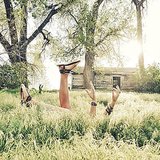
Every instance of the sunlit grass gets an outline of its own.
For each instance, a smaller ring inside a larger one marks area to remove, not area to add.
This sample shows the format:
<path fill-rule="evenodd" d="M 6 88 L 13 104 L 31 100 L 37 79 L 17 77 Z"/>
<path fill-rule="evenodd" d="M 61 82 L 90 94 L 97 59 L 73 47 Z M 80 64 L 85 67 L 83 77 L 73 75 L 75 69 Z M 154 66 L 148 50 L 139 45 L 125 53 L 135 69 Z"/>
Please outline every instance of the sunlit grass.
<path fill-rule="evenodd" d="M 31 91 L 31 94 L 37 101 L 41 102 L 40 105 L 29 108 L 21 107 L 20 102 L 19 93 L 16 91 L 0 91 L 0 98 L 0 159 L 12 159 L 21 160 L 26 159 L 30 160 L 35 159 L 45 160 L 52 159 L 66 160 L 77 159 L 109 159 L 124 159 L 128 160 L 147 159 L 160 159 L 160 94 L 149 94 L 129 92 L 122 92 L 117 103 L 113 113 L 109 116 L 104 116 L 104 104 L 107 104 L 111 98 L 111 92 L 97 91 L 97 98 L 98 102 L 97 111 L 97 115 L 95 118 L 91 118 L 88 113 L 90 108 L 90 99 L 87 95 L 84 90 L 79 90 L 77 91 L 71 91 L 70 94 L 72 110 L 71 112 L 54 112 L 45 108 L 44 102 L 53 106 L 51 107 L 59 107 L 58 92 L 45 92 L 41 94 Z"/>

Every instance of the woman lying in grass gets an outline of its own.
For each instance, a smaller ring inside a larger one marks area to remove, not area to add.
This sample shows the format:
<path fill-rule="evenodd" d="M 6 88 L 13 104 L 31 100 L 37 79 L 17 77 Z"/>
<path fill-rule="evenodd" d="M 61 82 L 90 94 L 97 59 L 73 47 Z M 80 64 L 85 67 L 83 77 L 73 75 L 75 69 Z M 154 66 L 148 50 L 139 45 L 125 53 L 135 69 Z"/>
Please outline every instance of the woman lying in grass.
<path fill-rule="evenodd" d="M 72 63 L 66 64 L 62 64 L 58 65 L 61 76 L 60 78 L 60 82 L 59 97 L 60 107 L 58 108 L 51 105 L 44 105 L 47 107 L 52 107 L 53 110 L 65 111 L 69 111 L 71 109 L 69 96 L 68 83 L 68 76 L 72 71 L 78 64 L 81 61 L 77 61 Z M 24 84 L 22 84 L 21 87 L 20 91 L 21 101 L 21 105 L 26 104 L 27 107 L 29 107 L 35 104 L 36 105 L 40 104 L 40 102 L 35 102 L 37 101 L 33 100 Z M 91 103 L 90 114 L 91 116 L 95 116 L 96 114 L 96 106 L 97 106 L 95 89 L 92 82 L 90 82 L 90 90 L 86 90 L 86 91 L 91 99 L 92 99 Z M 115 105 L 120 93 L 120 90 L 118 86 L 115 87 L 117 88 L 113 88 L 112 93 L 112 98 L 111 102 L 108 105 L 105 110 L 105 114 L 106 114 L 110 115 Z"/>

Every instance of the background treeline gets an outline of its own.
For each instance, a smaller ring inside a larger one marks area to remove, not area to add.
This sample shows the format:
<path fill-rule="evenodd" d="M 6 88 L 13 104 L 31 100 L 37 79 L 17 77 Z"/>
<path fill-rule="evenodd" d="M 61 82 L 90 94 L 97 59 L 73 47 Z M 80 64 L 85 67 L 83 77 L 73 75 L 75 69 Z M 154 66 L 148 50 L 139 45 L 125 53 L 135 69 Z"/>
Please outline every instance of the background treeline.
<path fill-rule="evenodd" d="M 144 73 L 143 76 L 139 76 L 138 73 L 136 79 L 135 77 L 138 87 L 134 90 L 138 91 L 143 92 L 160 93 L 160 64 L 155 64 L 151 65 L 146 68 Z"/>
<path fill-rule="evenodd" d="M 137 86 L 135 89 L 135 91 L 144 92 L 156 93 L 160 93 L 160 64 L 155 64 L 148 66 L 145 70 L 143 76 L 140 76 L 138 72 L 137 73 L 135 77 L 134 78 L 135 83 L 136 81 Z M 24 80 L 22 75 L 23 75 L 22 69 L 20 70 L 19 71 L 19 67 L 22 67 L 18 65 L 11 67 L 13 66 L 7 65 L 1 65 L 0 68 L 0 89 L 6 88 L 10 89 L 14 89 L 19 87 L 20 85 Z M 26 68 L 23 69 L 26 70 Z"/>

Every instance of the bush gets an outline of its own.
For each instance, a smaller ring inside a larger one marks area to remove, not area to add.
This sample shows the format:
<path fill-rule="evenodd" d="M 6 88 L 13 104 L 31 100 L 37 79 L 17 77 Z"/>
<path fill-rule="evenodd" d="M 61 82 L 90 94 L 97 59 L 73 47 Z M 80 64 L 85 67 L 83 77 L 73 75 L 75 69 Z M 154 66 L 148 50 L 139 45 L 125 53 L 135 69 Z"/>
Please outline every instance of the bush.
<path fill-rule="evenodd" d="M 26 70 L 22 65 L 24 64 L 17 64 L 13 66 L 6 64 L 4 65 L 0 65 L 0 89 L 5 88 L 14 89 L 20 86 L 20 84 L 26 82 L 25 77 L 26 77 L 25 73 L 26 75 Z"/>
<path fill-rule="evenodd" d="M 137 80 L 136 80 L 138 85 L 136 89 L 136 91 L 144 92 L 159 93 L 160 93 L 160 64 L 156 64 L 152 65 L 147 68 L 146 69 L 144 73 L 143 77 L 139 78 L 141 77 L 137 76 Z"/>

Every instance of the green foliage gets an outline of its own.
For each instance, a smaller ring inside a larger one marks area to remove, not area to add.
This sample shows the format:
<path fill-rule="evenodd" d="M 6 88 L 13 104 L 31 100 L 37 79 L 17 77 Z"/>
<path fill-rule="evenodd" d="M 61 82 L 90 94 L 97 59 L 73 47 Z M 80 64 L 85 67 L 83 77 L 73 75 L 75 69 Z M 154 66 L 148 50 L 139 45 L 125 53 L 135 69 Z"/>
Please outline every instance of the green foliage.
<path fill-rule="evenodd" d="M 96 140 L 103 139 L 105 137 L 105 133 L 108 132 L 109 126 L 109 119 L 106 119 L 104 120 L 97 125 L 94 132 L 93 131 L 93 136 Z"/>
<path fill-rule="evenodd" d="M 75 121 L 74 119 L 74 123 L 75 133 L 80 136 L 84 136 L 87 131 L 88 127 L 89 127 L 88 124 L 89 123 L 86 123 L 84 119 L 83 120 L 82 116 L 78 117 L 77 117 Z"/>
<path fill-rule="evenodd" d="M 151 65 L 145 69 L 143 77 L 139 77 L 137 74 L 137 81 L 136 79 L 138 86 L 136 89 L 137 91 L 146 92 L 156 93 L 160 93 L 160 64 L 155 64 Z"/>
<path fill-rule="evenodd" d="M 70 118 L 68 119 L 68 118 L 61 121 L 63 122 L 58 123 L 61 125 L 58 125 L 57 132 L 57 137 L 60 139 L 70 139 L 73 135 L 74 133 L 72 128 L 73 124 L 73 122 Z"/>
<path fill-rule="evenodd" d="M 16 87 L 20 86 L 20 82 L 17 82 L 18 77 L 14 69 L 9 65 L 2 65 L 4 66 L 0 66 L 0 71 L 1 69 L 0 76 L 0 82 L 1 80 L 0 84 L 1 84 L 0 88 L 6 88 L 4 87 L 11 88 L 18 88 Z"/>
<path fill-rule="evenodd" d="M 75 58 L 76 57 L 81 56 L 86 53 L 86 49 L 90 49 L 91 53 L 95 53 L 97 57 L 106 56 L 113 60 L 113 58 L 118 59 L 119 56 L 117 50 L 117 45 L 115 48 L 115 41 L 117 41 L 121 38 L 129 38 L 134 36 L 134 32 L 133 15 L 134 14 L 129 1 L 123 1 L 119 0 L 113 2 L 109 1 L 102 3 L 98 9 L 98 12 L 94 11 L 95 8 L 93 6 L 94 3 L 87 0 L 83 1 L 80 1 L 73 5 L 66 11 L 62 19 L 62 25 L 65 25 L 66 34 L 68 35 L 66 42 L 67 42 L 64 48 L 64 53 L 58 56 L 63 58 L 65 57 L 69 58 L 71 57 Z M 131 23 L 128 23 L 129 20 Z M 65 20 L 64 18 L 65 15 Z M 61 21 L 61 16 L 60 19 Z"/>
<path fill-rule="evenodd" d="M 120 140 L 129 141 L 134 140 L 139 147 L 143 146 L 149 142 L 159 143 L 160 141 L 160 122 L 159 120 L 155 119 L 155 117 L 149 115 L 149 116 L 145 118 L 140 126 L 127 125 L 125 122 L 121 122 L 112 127 L 111 126 L 110 132 L 113 137 L 118 141 Z"/>
<path fill-rule="evenodd" d="M 160 141 L 160 120 L 155 119 L 155 117 L 153 116 L 148 116 L 142 123 L 142 124 L 139 129 L 139 133 L 138 140 L 137 139 L 139 146 L 145 145 L 144 144 L 151 140 L 154 142 L 155 142 L 159 143 Z"/>
<path fill-rule="evenodd" d="M 7 64 L 3 65 L 0 65 L 0 89 L 5 88 L 7 88 L 14 89 L 19 87 L 21 83 L 22 83 L 26 82 L 25 77 L 26 77 L 25 73 L 26 69 L 23 65 L 19 64 L 18 64 L 11 66 Z"/>

